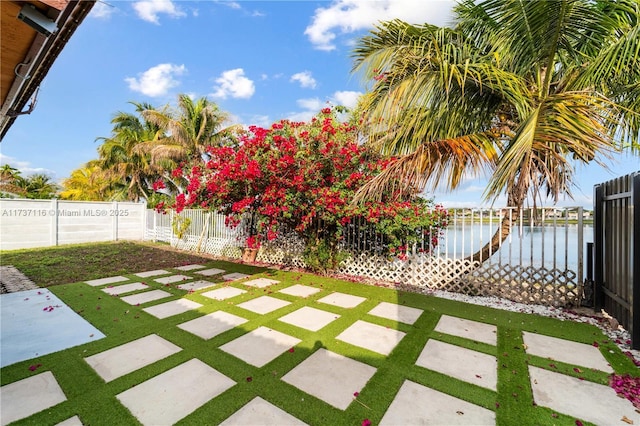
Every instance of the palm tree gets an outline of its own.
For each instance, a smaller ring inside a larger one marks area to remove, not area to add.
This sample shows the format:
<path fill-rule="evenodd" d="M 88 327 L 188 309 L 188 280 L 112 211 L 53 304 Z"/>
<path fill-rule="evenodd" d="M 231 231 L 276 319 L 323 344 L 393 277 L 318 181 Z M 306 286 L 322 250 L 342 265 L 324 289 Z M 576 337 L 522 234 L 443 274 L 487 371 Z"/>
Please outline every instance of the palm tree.
<path fill-rule="evenodd" d="M 160 170 L 152 164 L 150 154 L 139 148 L 141 145 L 158 140 L 164 136 L 162 130 L 156 125 L 146 120 L 141 116 L 142 112 L 154 109 L 150 104 L 132 102 L 138 115 L 124 112 L 118 112 L 111 121 L 113 125 L 111 137 L 100 137 L 96 139 L 104 142 L 98 149 L 100 157 L 100 167 L 107 172 L 106 177 L 107 179 L 116 181 L 122 191 L 126 193 L 126 198 L 132 201 L 138 201 L 142 198 L 146 200 L 152 191 L 151 184 L 159 176 Z"/>
<path fill-rule="evenodd" d="M 557 201 L 561 194 L 572 195 L 574 162 L 601 162 L 612 152 L 628 146 L 640 150 L 640 44 L 639 3 L 634 0 L 568 0 L 538 1 L 503 0 L 465 1 L 455 7 L 457 25 L 452 29 L 427 25 L 414 26 L 397 20 L 383 23 L 369 35 L 359 41 L 354 51 L 355 70 L 376 81 L 363 103 L 369 139 L 381 152 L 398 156 L 397 161 L 360 193 L 360 197 L 376 196 L 382 187 L 393 187 L 398 193 L 415 192 L 435 187 L 456 188 L 465 176 L 488 171 L 491 175 L 484 197 L 492 201 L 505 192 L 508 206 L 518 212 L 529 199 L 535 202 L 545 196 Z M 483 261 L 510 232 L 512 215 L 508 215 L 490 242 L 471 258 Z"/>
<path fill-rule="evenodd" d="M 222 127 L 229 115 L 221 111 L 216 104 L 211 102 L 205 97 L 194 100 L 186 94 L 179 94 L 177 109 L 172 109 L 167 106 L 163 110 L 149 109 L 142 111 L 142 116 L 162 130 L 165 136 L 156 140 L 151 141 L 139 147 L 151 154 L 153 164 L 161 164 L 168 170 L 178 163 L 203 155 L 207 146 L 233 143 L 235 132 L 239 131 L 239 126 Z"/>
<path fill-rule="evenodd" d="M 109 173 L 101 168 L 98 160 L 92 160 L 82 167 L 71 172 L 70 176 L 62 182 L 63 189 L 60 194 L 60 198 L 71 200 L 100 201 L 123 200 L 127 198 L 118 195 L 112 188 L 116 183 L 110 178 Z"/>
<path fill-rule="evenodd" d="M 21 175 L 21 171 L 7 164 L 5 164 L 0 167 L 0 193 L 3 197 L 7 196 L 11 197 L 16 196 L 25 196 L 26 194 L 23 188 L 23 183 L 24 179 Z"/>
<path fill-rule="evenodd" d="M 49 199 L 54 197 L 59 189 L 59 186 L 54 182 L 52 182 L 51 177 L 45 174 L 40 173 L 38 174 L 34 174 L 24 179 L 21 184 L 26 193 L 27 198 L 38 199 Z"/>

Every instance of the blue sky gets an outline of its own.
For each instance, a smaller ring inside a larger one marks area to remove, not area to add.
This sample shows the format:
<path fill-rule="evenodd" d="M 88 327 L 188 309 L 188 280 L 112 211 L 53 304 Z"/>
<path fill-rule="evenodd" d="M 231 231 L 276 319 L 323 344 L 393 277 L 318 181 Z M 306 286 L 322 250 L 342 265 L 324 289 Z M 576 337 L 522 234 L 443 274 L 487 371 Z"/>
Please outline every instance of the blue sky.
<path fill-rule="evenodd" d="M 42 84 L 36 108 L 32 114 L 18 118 L 0 145 L 0 163 L 17 167 L 26 175 L 42 171 L 57 180 L 67 177 L 72 170 L 97 157 L 97 137 L 110 135 L 110 120 L 116 111 L 132 111 L 129 101 L 148 102 L 157 106 L 174 103 L 178 93 L 187 93 L 196 97 L 207 96 L 232 116 L 234 123 L 266 125 L 283 118 L 306 120 L 326 104 L 353 106 L 359 94 L 367 90 L 360 76 L 351 74 L 352 61 L 350 56 L 354 41 L 369 31 L 376 22 L 397 18 L 416 23 L 428 22 L 443 26 L 451 21 L 452 0 L 385 0 L 279 1 L 174 1 L 167 0 L 111 1 L 98 3 L 68 43 Z M 640 156 L 622 155 L 609 172 L 596 165 L 577 167 L 577 181 L 581 188 L 574 190 L 575 200 L 561 200 L 560 205 L 591 205 L 593 185 L 640 169 Z M 485 180 L 469 178 L 455 193 L 435 193 L 436 201 L 450 207 L 480 205 Z M 496 206 L 504 205 L 504 200 L 497 200 Z"/>

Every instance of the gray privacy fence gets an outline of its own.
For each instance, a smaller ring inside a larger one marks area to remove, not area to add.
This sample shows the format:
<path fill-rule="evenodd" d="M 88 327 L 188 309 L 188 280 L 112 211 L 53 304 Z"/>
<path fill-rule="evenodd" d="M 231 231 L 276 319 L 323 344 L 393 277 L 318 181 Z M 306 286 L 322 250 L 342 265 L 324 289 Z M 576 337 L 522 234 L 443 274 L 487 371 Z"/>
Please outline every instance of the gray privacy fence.
<path fill-rule="evenodd" d="M 146 204 L 126 202 L 98 202 L 20 199 L 0 199 L 0 249 L 6 250 L 52 246 L 66 244 L 123 240 L 143 240 L 145 227 Z"/>
<path fill-rule="evenodd" d="M 518 212 L 512 209 L 451 209 L 447 228 L 440 232 L 436 246 L 425 240 L 410 252 L 406 260 L 386 257 L 376 252 L 371 243 L 379 239 L 353 221 L 348 227 L 345 240 L 348 244 L 350 255 L 337 272 L 344 274 L 434 289 L 439 289 L 476 295 L 497 296 L 521 302 L 558 306 L 580 305 L 583 294 L 583 251 L 586 229 L 590 239 L 590 227 L 584 223 L 591 220 L 590 214 L 580 207 L 528 209 Z M 148 209 L 146 223 L 145 239 L 168 242 L 177 248 L 233 258 L 240 258 L 246 236 L 242 226 L 232 229 L 225 226 L 224 216 L 200 210 L 185 210 L 178 215 L 174 212 L 163 214 Z M 302 252 L 305 245 L 293 235 L 289 234 L 262 246 L 257 256 L 258 261 L 277 265 L 305 267 Z M 511 234 L 481 261 L 470 259 L 472 255 L 487 243 L 506 217 L 513 223 Z"/>
<path fill-rule="evenodd" d="M 595 285 L 594 300 L 596 309 L 603 309 L 618 320 L 631 334 L 633 349 L 640 349 L 640 171 L 596 185 L 594 189 L 595 225 L 594 240 L 594 271 Z"/>

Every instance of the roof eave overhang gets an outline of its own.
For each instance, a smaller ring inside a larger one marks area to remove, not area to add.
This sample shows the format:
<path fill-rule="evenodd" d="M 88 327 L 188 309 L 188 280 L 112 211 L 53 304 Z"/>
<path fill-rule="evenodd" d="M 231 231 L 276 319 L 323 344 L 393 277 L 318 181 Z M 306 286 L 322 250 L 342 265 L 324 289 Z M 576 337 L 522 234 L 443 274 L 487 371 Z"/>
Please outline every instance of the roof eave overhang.
<path fill-rule="evenodd" d="M 11 126 L 30 100 L 62 50 L 75 31 L 94 6 L 96 0 L 71 0 L 61 12 L 56 22 L 58 27 L 57 31 L 48 37 L 38 35 L 31 47 L 29 54 L 34 55 L 27 70 L 21 71 L 21 75 L 29 77 L 15 79 L 7 97 L 0 109 L 0 142 L 2 140 Z"/>

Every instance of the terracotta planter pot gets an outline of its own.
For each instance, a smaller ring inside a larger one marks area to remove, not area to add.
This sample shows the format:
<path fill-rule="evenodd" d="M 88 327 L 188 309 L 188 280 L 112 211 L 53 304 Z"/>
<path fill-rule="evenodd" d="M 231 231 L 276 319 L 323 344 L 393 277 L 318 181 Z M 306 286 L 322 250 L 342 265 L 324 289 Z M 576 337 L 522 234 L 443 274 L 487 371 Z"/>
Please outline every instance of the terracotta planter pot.
<path fill-rule="evenodd" d="M 259 249 L 255 248 L 244 248 L 243 250 L 242 261 L 245 263 L 254 263 L 256 259 L 258 252 Z"/>

